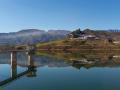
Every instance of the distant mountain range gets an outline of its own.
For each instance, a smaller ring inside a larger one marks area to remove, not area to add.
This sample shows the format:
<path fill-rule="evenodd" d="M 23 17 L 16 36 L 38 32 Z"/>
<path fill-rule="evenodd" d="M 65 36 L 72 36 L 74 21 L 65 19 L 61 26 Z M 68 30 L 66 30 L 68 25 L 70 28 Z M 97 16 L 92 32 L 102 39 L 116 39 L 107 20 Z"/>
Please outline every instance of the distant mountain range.
<path fill-rule="evenodd" d="M 31 44 L 39 42 L 47 41 L 60 39 L 65 38 L 66 34 L 70 33 L 70 31 L 66 30 L 49 30 L 47 31 L 35 29 L 24 29 L 26 30 L 22 30 L 17 32 L 4 33 L 0 33 L 0 44 Z"/>
<path fill-rule="evenodd" d="M 4 33 L 0 33 L 0 46 L 1 44 L 5 44 L 9 45 L 7 44 L 13 45 L 20 44 L 18 45 L 23 44 L 33 44 L 38 42 L 51 41 L 53 40 L 64 39 L 67 35 L 68 34 L 72 32 L 68 30 L 47 30 L 49 31 L 34 29 L 23 29 L 25 30 L 21 30 L 17 32 Z M 120 30 L 98 30 L 84 29 L 86 30 L 80 31 L 88 35 L 95 35 L 95 36 L 100 38 L 102 39 L 106 39 L 111 37 L 112 39 L 116 40 L 120 40 Z"/>

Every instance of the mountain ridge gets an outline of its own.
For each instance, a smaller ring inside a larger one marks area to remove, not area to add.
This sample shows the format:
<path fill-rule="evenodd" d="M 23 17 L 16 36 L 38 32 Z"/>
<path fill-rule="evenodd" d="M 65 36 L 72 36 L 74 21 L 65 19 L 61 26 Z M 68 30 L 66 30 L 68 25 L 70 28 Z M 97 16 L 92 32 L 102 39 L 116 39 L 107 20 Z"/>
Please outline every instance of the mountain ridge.
<path fill-rule="evenodd" d="M 17 44 L 29 44 L 27 43 L 31 44 L 39 42 L 47 41 L 64 38 L 66 35 L 66 34 L 70 33 L 70 31 L 64 30 L 63 29 L 61 33 L 61 30 L 55 30 L 49 31 L 48 29 L 48 31 L 36 29 L 24 29 L 22 30 L 21 30 L 17 32 L 4 33 L 0 33 L 0 43 L 4 42 L 8 42 L 7 43 L 16 45 Z"/>

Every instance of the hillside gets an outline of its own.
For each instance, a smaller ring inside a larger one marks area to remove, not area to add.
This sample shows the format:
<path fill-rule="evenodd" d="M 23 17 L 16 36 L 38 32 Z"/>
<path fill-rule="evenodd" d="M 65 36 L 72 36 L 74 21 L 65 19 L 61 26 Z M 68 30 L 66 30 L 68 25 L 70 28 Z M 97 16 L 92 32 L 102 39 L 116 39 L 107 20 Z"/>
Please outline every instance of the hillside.
<path fill-rule="evenodd" d="M 59 40 L 57 41 L 53 41 L 49 42 L 39 43 L 36 45 L 37 49 L 42 50 L 94 50 L 92 49 L 97 50 L 97 49 L 101 50 L 99 49 L 105 50 L 120 49 L 120 45 L 116 44 L 118 45 L 114 44 L 112 44 L 105 42 L 101 40 L 95 41 L 86 41 L 80 40 L 82 41 L 68 40 Z"/>
<path fill-rule="evenodd" d="M 96 36 L 100 38 L 100 39 L 104 39 L 111 38 L 114 40 L 118 40 L 119 42 L 120 38 L 120 31 L 118 30 L 119 31 L 115 30 L 97 30 L 85 29 L 83 32 L 87 34 L 95 35 Z"/>
<path fill-rule="evenodd" d="M 112 49 L 116 50 L 120 49 L 120 42 L 119 44 L 120 36 L 120 32 L 103 31 L 101 30 L 102 31 L 98 30 L 100 31 L 91 30 L 87 29 L 83 31 L 80 31 L 79 29 L 77 30 L 72 32 L 66 35 L 66 37 L 69 37 L 67 38 L 63 38 L 65 39 L 58 40 L 47 42 L 38 43 L 37 46 L 36 44 L 37 49 L 42 50 L 99 50 L 97 49 L 101 50 L 99 49 L 106 50 L 114 50 Z"/>
<path fill-rule="evenodd" d="M 24 29 L 26 30 L 21 30 L 17 32 L 5 33 L 0 33 L 0 43 L 4 43 L 2 42 L 9 44 L 13 44 L 11 45 L 15 44 L 13 45 L 20 44 L 31 44 L 39 42 L 47 41 L 60 39 L 66 37 L 64 36 L 70 32 L 71 31 L 64 30 L 63 29 L 61 33 L 61 30 L 53 30 L 47 31 L 35 29 Z"/>

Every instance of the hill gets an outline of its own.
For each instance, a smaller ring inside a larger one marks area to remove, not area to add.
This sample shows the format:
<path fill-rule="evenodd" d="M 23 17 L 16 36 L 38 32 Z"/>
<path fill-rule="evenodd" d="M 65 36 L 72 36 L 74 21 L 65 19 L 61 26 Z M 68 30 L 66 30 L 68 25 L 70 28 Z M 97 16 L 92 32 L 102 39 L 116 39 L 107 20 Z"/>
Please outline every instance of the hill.
<path fill-rule="evenodd" d="M 112 49 L 116 50 L 120 49 L 120 32 L 114 32 L 102 30 L 97 31 L 88 29 L 86 29 L 82 31 L 79 29 L 76 30 L 66 35 L 67 38 L 66 38 L 59 40 L 52 41 L 48 42 L 45 42 L 39 43 L 36 45 L 37 49 L 50 50 L 90 50 L 88 49 L 93 50 L 93 49 L 96 50 L 100 49 L 105 50 L 114 50 Z"/>
<path fill-rule="evenodd" d="M 39 42 L 47 41 L 64 38 L 66 34 L 67 34 L 71 31 L 64 30 L 60 31 L 62 30 L 53 30 L 47 31 L 35 29 L 23 29 L 25 30 L 21 30 L 17 32 L 4 33 L 0 33 L 0 43 L 3 43 L 4 42 L 11 45 L 12 43 L 12 45 L 21 44 L 33 44 Z"/>

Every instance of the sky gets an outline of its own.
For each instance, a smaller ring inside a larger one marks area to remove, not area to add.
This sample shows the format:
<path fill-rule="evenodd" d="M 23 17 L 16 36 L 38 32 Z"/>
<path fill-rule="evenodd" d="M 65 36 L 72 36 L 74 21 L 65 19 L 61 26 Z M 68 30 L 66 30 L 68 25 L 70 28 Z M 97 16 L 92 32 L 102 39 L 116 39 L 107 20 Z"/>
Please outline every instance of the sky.
<path fill-rule="evenodd" d="M 9 32 L 15 32 L 24 29 L 30 29 L 35 28 L 33 29 L 48 30 L 54 29 L 56 30 L 60 29 L 61 30 L 73 30 L 79 28 L 83 29 L 82 30 L 87 28 L 100 30 L 103 29 L 120 29 L 120 0 L 0 0 L 0 33 Z"/>

